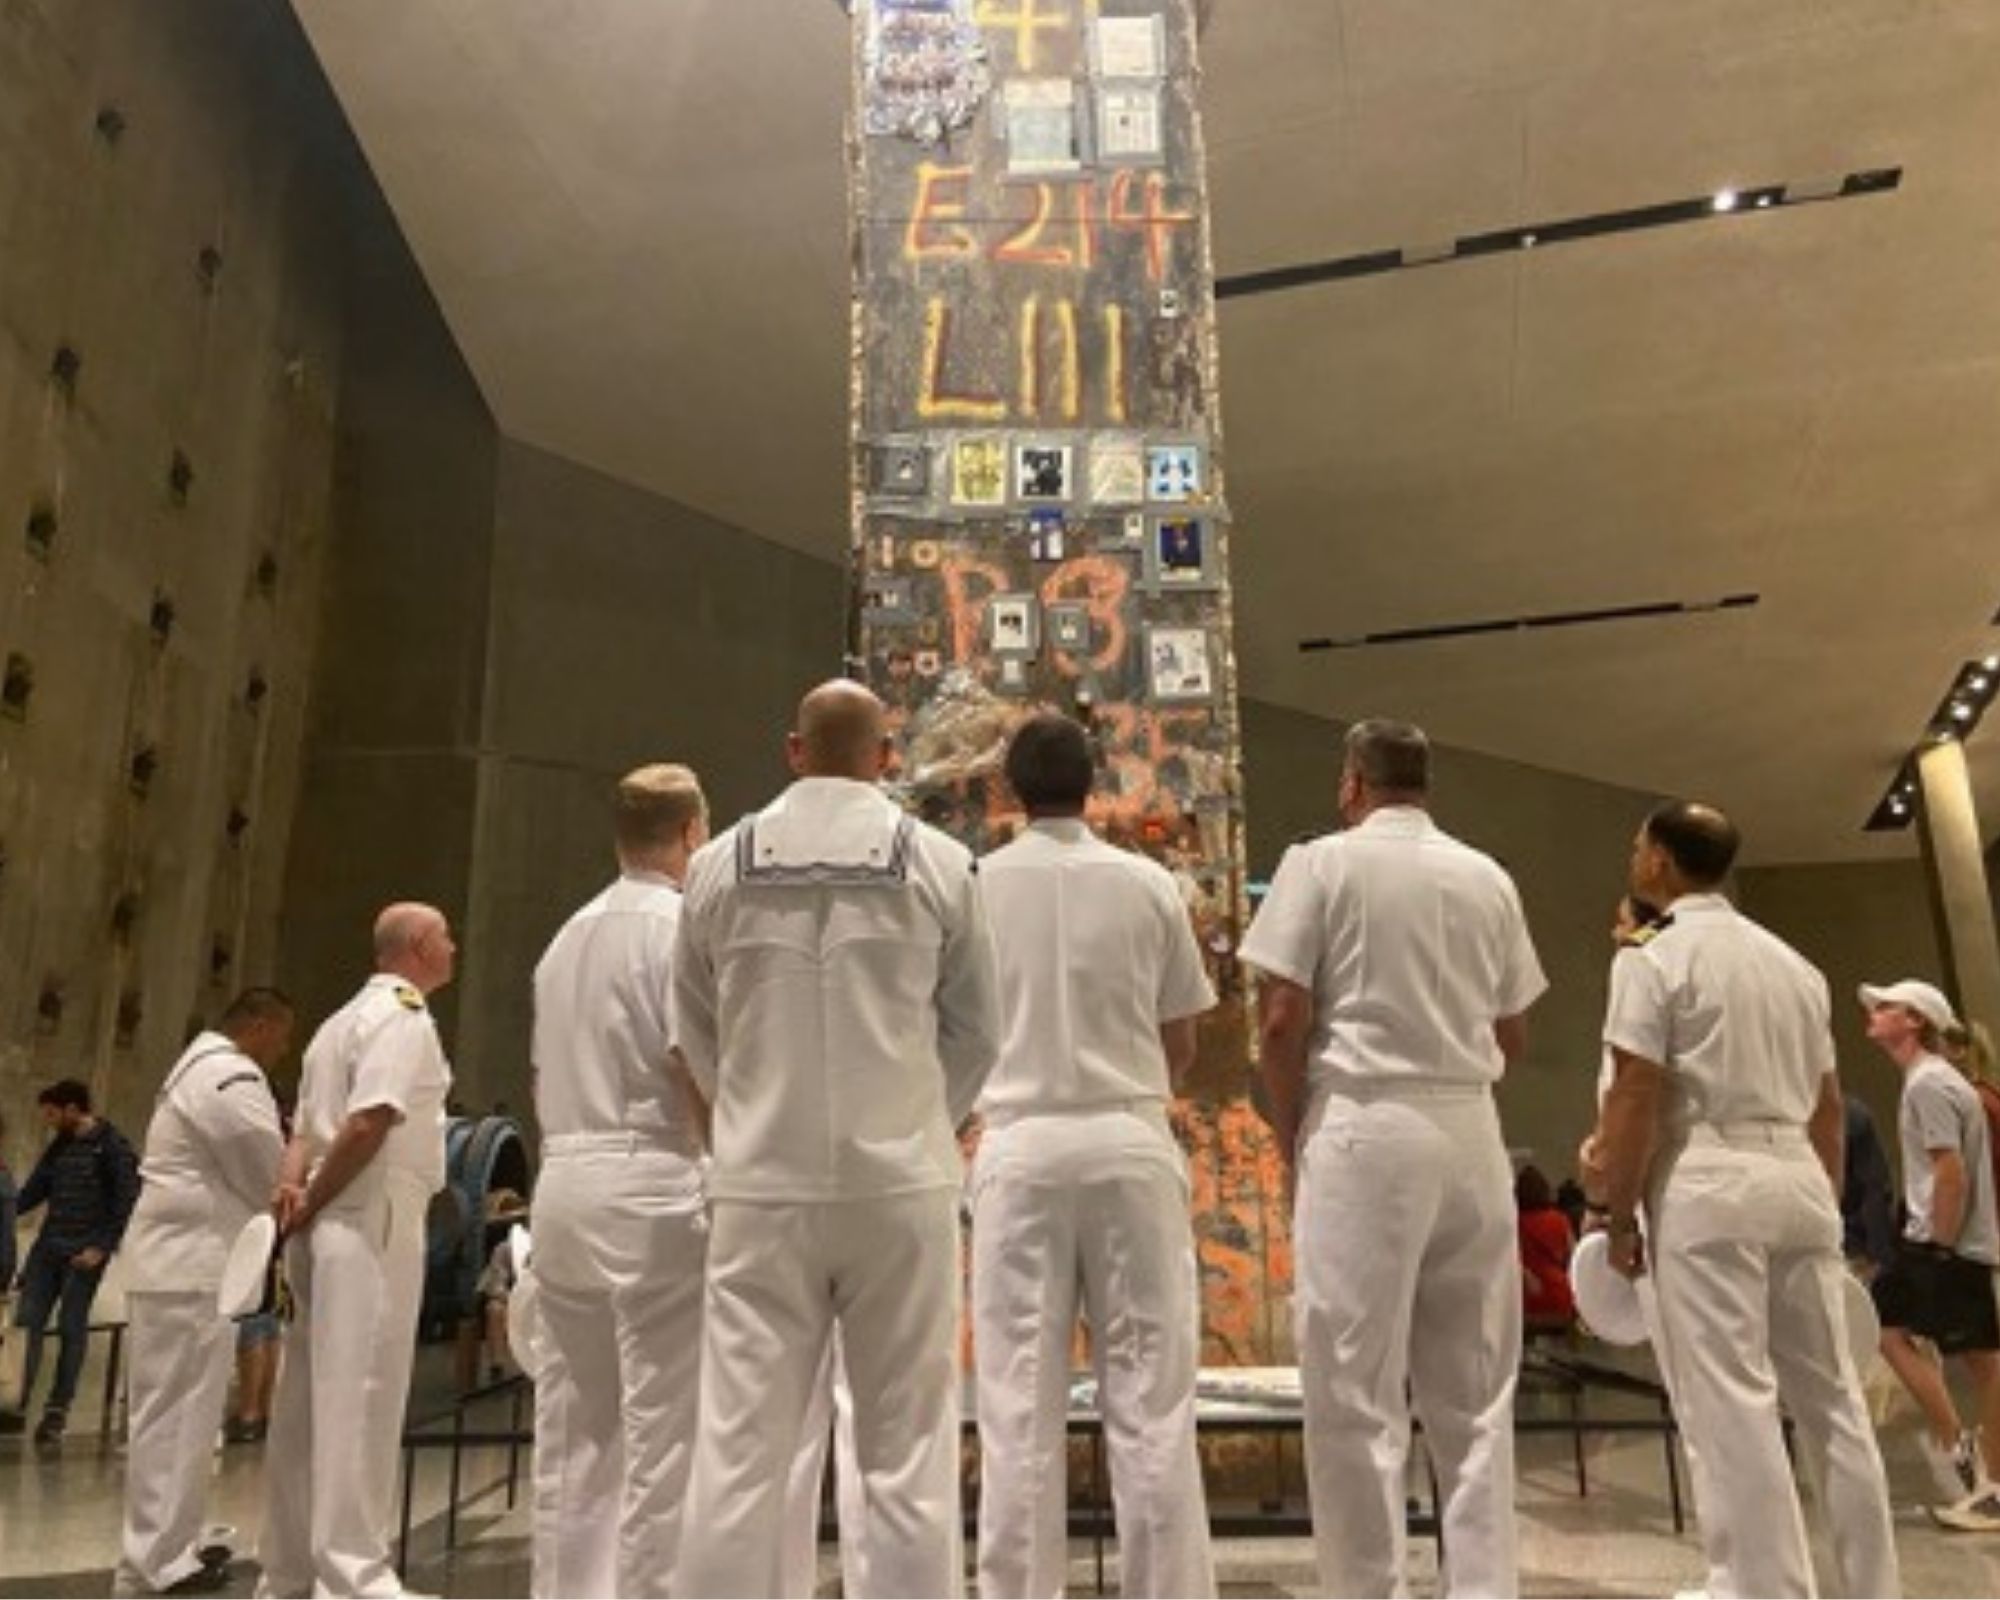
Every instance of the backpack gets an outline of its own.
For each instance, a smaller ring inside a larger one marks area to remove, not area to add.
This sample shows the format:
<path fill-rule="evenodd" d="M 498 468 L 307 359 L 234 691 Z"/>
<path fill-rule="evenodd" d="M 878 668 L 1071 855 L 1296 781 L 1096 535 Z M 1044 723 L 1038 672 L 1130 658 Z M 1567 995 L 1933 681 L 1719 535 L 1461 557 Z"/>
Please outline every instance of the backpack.
<path fill-rule="evenodd" d="M 1981 1078 L 1973 1081 L 1973 1086 L 1985 1119 L 1988 1137 L 1988 1153 L 1996 1199 L 2000 1201 L 2000 1086 L 1989 1080 Z"/>

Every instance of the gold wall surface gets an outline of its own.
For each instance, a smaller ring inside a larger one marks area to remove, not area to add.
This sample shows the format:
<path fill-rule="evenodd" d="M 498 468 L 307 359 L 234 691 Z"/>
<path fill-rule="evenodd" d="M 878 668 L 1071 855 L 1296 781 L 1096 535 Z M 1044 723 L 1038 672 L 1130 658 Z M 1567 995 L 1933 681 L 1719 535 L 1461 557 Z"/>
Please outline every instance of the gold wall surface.
<path fill-rule="evenodd" d="M 309 92 L 283 10 L 268 18 L 202 4 L 132 5 L 122 0 L 12 0 L 0 9 L 0 646 L 8 681 L 0 722 L 0 1098 L 16 1164 L 41 1141 L 32 1096 L 57 1077 L 82 1078 L 131 1136 L 142 1133 L 154 1086 L 188 1032 L 245 982 L 270 980 L 313 649 L 318 583 L 329 527 L 340 316 L 335 225 L 316 201 L 327 152 L 285 130 L 291 97 Z"/>

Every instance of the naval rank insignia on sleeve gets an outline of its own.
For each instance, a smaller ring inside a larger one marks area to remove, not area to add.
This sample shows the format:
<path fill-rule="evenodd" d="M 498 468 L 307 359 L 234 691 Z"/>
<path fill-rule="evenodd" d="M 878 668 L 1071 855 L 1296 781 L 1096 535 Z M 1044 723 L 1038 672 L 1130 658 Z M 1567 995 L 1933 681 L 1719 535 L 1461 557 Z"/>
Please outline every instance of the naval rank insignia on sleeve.
<path fill-rule="evenodd" d="M 422 1012 L 425 1008 L 425 1002 L 420 992 L 412 986 L 405 984 L 400 984 L 395 987 L 394 993 L 399 1003 L 407 1010 Z"/>

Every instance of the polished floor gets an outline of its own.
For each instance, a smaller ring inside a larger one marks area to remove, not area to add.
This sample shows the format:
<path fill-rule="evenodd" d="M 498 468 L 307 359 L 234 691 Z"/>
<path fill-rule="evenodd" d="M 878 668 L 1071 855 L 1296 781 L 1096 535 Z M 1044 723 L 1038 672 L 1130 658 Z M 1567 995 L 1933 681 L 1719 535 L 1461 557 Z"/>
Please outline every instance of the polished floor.
<path fill-rule="evenodd" d="M 1589 1493 L 1579 1496 L 1570 1441 L 1559 1435 L 1523 1437 L 1519 1496 L 1523 1589 L 1528 1595 L 1667 1595 L 1700 1589 L 1704 1572 L 1693 1528 L 1676 1536 L 1669 1513 L 1661 1444 L 1647 1435 L 1595 1435 L 1587 1443 Z M 115 1554 L 123 1465 L 118 1449 L 86 1431 L 51 1454 L 10 1439 L 0 1443 L 0 1595 L 105 1595 Z M 417 1473 L 409 1582 L 418 1590 L 445 1595 L 526 1595 L 528 1574 L 525 1460 L 518 1503 L 505 1505 L 506 1451 L 481 1448 L 464 1456 L 456 1548 L 447 1552 L 444 1515 L 449 1457 L 442 1451 L 424 1457 Z M 1933 1527 L 1916 1506 L 1926 1482 L 1905 1420 L 1897 1419 L 1885 1434 L 1907 1593 L 1942 1596 L 2000 1596 L 2000 1536 L 1949 1534 Z M 1216 1551 L 1225 1594 L 1288 1596 L 1317 1593 L 1309 1541 L 1298 1537 L 1225 1538 Z M 263 1464 L 261 1445 L 218 1449 L 211 1511 L 217 1521 L 255 1528 Z M 1411 1585 L 1418 1595 L 1435 1593 L 1435 1561 L 1428 1541 L 1412 1545 Z M 1093 1593 L 1098 1574 L 1088 1541 L 1074 1544 L 1070 1592 Z M 246 1559 L 234 1568 L 229 1594 L 248 1595 L 255 1572 Z M 837 1593 L 837 1564 L 824 1552 L 822 1593 Z M 1116 1592 L 1116 1547 L 1107 1553 L 1105 1585 Z"/>

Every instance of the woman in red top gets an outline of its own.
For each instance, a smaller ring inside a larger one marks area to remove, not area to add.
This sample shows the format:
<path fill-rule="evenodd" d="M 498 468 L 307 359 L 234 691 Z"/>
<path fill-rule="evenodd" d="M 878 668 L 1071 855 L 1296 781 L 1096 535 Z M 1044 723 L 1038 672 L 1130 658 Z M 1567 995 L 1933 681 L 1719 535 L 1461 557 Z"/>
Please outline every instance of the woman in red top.
<path fill-rule="evenodd" d="M 1575 1243 L 1569 1221 L 1556 1206 L 1548 1179 L 1530 1164 L 1522 1169 L 1516 1180 L 1518 1242 L 1523 1276 L 1525 1322 L 1531 1328 L 1566 1327 L 1575 1320 L 1575 1304 L 1567 1266 Z"/>

